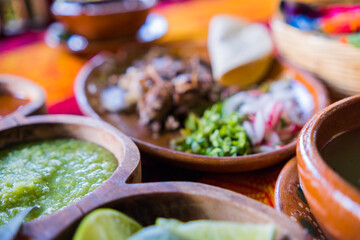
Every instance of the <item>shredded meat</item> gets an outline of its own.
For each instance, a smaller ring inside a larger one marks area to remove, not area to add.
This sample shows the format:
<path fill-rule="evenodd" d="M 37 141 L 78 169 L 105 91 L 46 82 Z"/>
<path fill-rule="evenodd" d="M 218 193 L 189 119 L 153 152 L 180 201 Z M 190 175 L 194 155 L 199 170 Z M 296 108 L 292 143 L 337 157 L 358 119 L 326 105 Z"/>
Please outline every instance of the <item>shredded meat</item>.
<path fill-rule="evenodd" d="M 158 132 L 163 129 L 170 130 L 174 130 L 179 128 L 181 119 L 186 117 L 189 112 L 201 106 L 206 106 L 219 99 L 222 88 L 213 80 L 210 67 L 195 56 L 187 59 L 182 59 L 164 52 L 163 50 L 153 49 L 146 54 L 143 58 L 136 61 L 127 69 L 126 73 L 118 76 L 118 86 L 127 92 L 128 96 L 124 98 L 132 101 L 125 103 L 130 107 L 136 105 L 141 125 L 149 125 L 152 131 Z"/>

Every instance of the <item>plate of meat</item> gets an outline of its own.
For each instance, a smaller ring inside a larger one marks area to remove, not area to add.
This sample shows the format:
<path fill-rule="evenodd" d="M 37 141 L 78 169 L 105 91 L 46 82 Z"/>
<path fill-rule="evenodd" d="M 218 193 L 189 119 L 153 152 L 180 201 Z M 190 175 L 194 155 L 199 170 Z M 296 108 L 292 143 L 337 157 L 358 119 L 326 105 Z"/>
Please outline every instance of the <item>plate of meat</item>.
<path fill-rule="evenodd" d="M 184 45 L 180 47 L 161 46 L 141 49 L 124 49 L 115 54 L 101 53 L 95 56 L 86 63 L 78 74 L 75 85 L 76 98 L 83 113 L 94 118 L 101 119 L 113 125 L 132 138 L 138 146 L 143 154 L 151 155 L 162 161 L 181 167 L 202 171 L 221 172 L 233 172 L 248 171 L 267 167 L 288 159 L 295 154 L 296 137 L 303 124 L 315 113 L 328 104 L 327 92 L 322 84 L 310 75 L 280 60 L 275 60 L 271 69 L 261 82 L 246 88 L 230 87 L 223 86 L 213 79 L 206 47 Z"/>

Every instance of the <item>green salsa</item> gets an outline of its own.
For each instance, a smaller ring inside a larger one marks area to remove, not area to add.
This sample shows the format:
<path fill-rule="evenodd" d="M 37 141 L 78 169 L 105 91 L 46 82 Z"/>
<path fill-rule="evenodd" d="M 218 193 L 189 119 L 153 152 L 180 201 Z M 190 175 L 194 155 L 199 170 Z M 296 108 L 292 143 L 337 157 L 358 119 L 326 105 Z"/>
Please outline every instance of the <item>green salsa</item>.
<path fill-rule="evenodd" d="M 46 215 L 56 211 L 77 201 L 101 185 L 104 181 L 110 177 L 115 170 L 118 164 L 115 158 L 109 151 L 98 145 L 90 142 L 72 139 L 55 139 L 15 145 L 0 151 L 0 225 L 5 224 L 19 212 L 28 207 L 39 205 L 40 209 L 32 211 L 26 218 L 27 221 Z"/>

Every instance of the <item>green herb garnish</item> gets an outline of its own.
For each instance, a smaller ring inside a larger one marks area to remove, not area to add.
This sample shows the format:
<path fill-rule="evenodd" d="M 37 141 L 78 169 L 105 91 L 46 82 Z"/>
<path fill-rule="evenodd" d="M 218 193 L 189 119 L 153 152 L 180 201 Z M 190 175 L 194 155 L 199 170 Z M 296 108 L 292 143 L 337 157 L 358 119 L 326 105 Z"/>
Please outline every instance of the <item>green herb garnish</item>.
<path fill-rule="evenodd" d="M 251 152 L 251 146 L 246 134 L 241 125 L 243 119 L 235 112 L 225 116 L 222 112 L 222 103 L 217 103 L 205 111 L 202 117 L 192 114 L 189 115 L 185 122 L 185 128 L 181 130 L 182 137 L 176 139 L 171 142 L 173 148 L 179 151 L 210 156 L 216 156 L 220 157 L 225 156 L 233 156 L 246 155 Z"/>

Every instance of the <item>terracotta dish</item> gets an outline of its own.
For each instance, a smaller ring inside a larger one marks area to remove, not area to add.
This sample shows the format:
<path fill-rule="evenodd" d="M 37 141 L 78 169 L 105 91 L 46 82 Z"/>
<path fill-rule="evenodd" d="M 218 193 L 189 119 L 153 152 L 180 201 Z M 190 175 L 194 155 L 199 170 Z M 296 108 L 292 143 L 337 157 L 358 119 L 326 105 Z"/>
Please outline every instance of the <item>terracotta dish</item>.
<path fill-rule="evenodd" d="M 200 219 L 225 220 L 240 222 L 263 223 L 271 223 L 275 224 L 277 230 L 275 239 L 311 239 L 299 225 L 290 221 L 287 217 L 277 212 L 273 209 L 256 201 L 239 194 L 219 188 L 197 183 L 181 182 L 173 182 L 119 185 L 115 185 L 115 181 L 111 181 L 113 185 L 109 184 L 100 191 L 96 191 L 85 198 L 73 207 L 73 214 L 69 215 L 69 211 L 61 211 L 56 214 L 51 215 L 43 221 L 31 222 L 25 225 L 21 234 L 21 237 L 31 236 L 35 239 L 71 239 L 79 223 L 84 215 L 97 208 L 102 207 L 113 208 L 119 210 L 132 217 L 144 226 L 153 224 L 157 217 L 174 218 L 184 221 Z M 70 210 L 69 206 L 66 210 Z"/>
<path fill-rule="evenodd" d="M 150 9 L 156 4 L 157 0 L 126 0 L 122 1 L 114 0 L 105 0 L 103 1 L 93 2 L 55 1 L 52 6 L 51 10 L 55 17 L 67 27 L 72 33 L 81 35 L 90 40 L 115 38 L 135 35 L 138 30 L 144 23 L 148 14 Z"/>
<path fill-rule="evenodd" d="M 14 121 L 0 122 L 0 149 L 13 144 L 30 141 L 58 138 L 74 138 L 89 141 L 95 143 L 104 147 L 112 153 L 118 161 L 119 165 L 111 177 L 91 193 L 87 196 L 96 195 L 102 195 L 106 191 L 111 193 L 111 189 L 116 189 L 119 184 L 127 182 L 132 183 L 141 181 L 140 157 L 139 152 L 136 146 L 130 139 L 113 127 L 105 123 L 85 117 L 68 115 L 41 115 L 25 118 L 13 117 L 7 119 L 14 119 Z M 31 239 L 52 239 L 52 237 L 58 235 L 62 230 L 70 225 L 83 214 L 77 205 L 81 202 L 88 202 L 89 198 L 85 197 L 75 204 L 66 207 L 52 214 L 24 224 L 20 234 Z"/>
<path fill-rule="evenodd" d="M 124 72 L 126 68 L 133 60 L 139 57 L 139 52 L 137 55 L 125 54 L 122 56 L 124 60 L 118 60 L 112 55 L 103 53 L 94 57 L 85 64 L 77 76 L 75 84 L 75 92 L 78 103 L 82 112 L 86 115 L 97 119 L 101 119 L 113 125 L 132 138 L 142 152 L 149 154 L 167 163 L 186 168 L 203 171 L 220 172 L 236 172 L 247 171 L 264 168 L 275 164 L 290 158 L 295 152 L 296 141 L 291 142 L 281 149 L 272 152 L 235 157 L 212 157 L 185 153 L 173 150 L 169 145 L 170 140 L 179 136 L 179 131 L 162 133 L 159 137 L 154 138 L 147 126 L 142 126 L 138 124 L 138 118 L 137 114 L 110 113 L 102 110 L 99 93 L 107 86 L 107 76 L 115 73 Z M 287 64 L 278 62 L 274 64 L 271 72 L 268 77 L 277 75 L 285 68 L 293 72 L 298 83 L 300 101 L 303 102 L 304 109 L 304 113 L 311 116 L 316 112 L 327 106 L 328 102 L 327 94 L 325 89 L 319 81 L 307 74 Z M 207 57 L 207 52 L 205 48 L 184 47 L 180 52 L 185 55 L 197 53 L 205 58 Z"/>
<path fill-rule="evenodd" d="M 14 96 L 18 96 L 30 100 L 26 104 L 14 112 L 6 116 L 8 117 L 12 115 L 16 115 L 25 116 L 35 114 L 46 114 L 45 98 L 45 94 L 41 87 L 34 83 L 24 78 L 18 76 L 6 74 L 0 74 L 0 89 L 1 93 L 9 94 Z"/>
<path fill-rule="evenodd" d="M 360 191 L 348 183 L 327 165 L 320 154 L 320 150 L 332 139 L 338 134 L 355 129 L 360 127 L 359 116 L 360 118 L 360 96 L 354 96 L 335 103 L 326 108 L 317 114 L 305 125 L 300 134 L 297 150 L 298 168 L 301 185 L 312 212 L 320 225 L 327 235 L 336 239 L 359 239 L 360 213 Z"/>
<path fill-rule="evenodd" d="M 274 197 L 275 205 L 276 210 L 289 216 L 292 221 L 299 223 L 302 227 L 306 229 L 313 238 L 313 240 L 320 239 L 326 239 L 323 232 L 320 228 L 310 209 L 307 201 L 300 186 L 298 174 L 297 169 L 297 161 L 295 157 L 294 157 L 284 166 L 280 173 L 276 182 Z"/>

